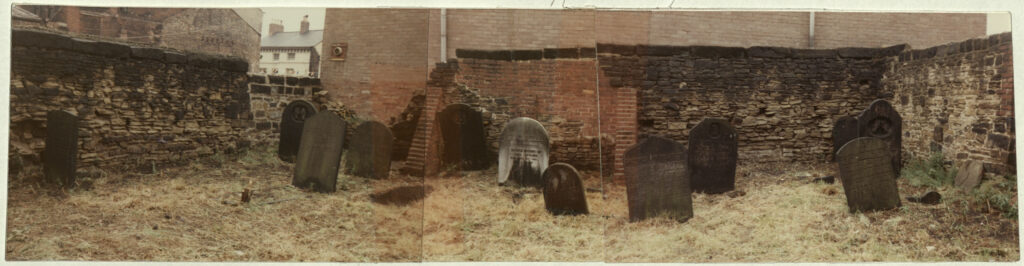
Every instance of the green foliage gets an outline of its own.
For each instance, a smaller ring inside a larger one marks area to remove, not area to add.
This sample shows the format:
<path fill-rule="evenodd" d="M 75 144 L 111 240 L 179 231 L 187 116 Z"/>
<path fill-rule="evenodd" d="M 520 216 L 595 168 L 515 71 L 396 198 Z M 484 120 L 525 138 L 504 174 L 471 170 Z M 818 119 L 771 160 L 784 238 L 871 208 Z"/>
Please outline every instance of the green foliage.
<path fill-rule="evenodd" d="M 944 166 L 942 154 L 937 152 L 932 154 L 927 158 L 916 158 L 907 164 L 901 171 L 902 177 L 907 179 L 912 186 L 920 187 L 924 186 L 936 188 L 953 184 L 957 171 L 956 167 L 948 167 Z"/>
<path fill-rule="evenodd" d="M 981 183 L 978 189 L 971 192 L 972 200 L 976 203 L 993 208 L 1001 212 L 1004 217 L 1010 219 L 1017 219 L 1017 209 L 1015 196 L 1017 191 L 1016 184 L 1016 175 L 1005 176 L 1007 177 L 995 176 Z"/>

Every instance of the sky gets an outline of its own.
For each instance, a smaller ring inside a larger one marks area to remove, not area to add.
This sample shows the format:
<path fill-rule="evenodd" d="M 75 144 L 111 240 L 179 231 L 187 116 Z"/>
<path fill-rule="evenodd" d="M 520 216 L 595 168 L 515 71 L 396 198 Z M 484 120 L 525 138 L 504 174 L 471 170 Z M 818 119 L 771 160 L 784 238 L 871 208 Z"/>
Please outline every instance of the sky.
<path fill-rule="evenodd" d="M 309 15 L 310 30 L 320 30 L 324 28 L 325 8 L 260 8 L 264 13 L 262 19 L 263 23 L 261 32 L 265 34 L 270 31 L 268 29 L 270 23 L 275 20 L 280 20 L 282 21 L 286 32 L 299 30 L 301 20 L 304 15 Z"/>

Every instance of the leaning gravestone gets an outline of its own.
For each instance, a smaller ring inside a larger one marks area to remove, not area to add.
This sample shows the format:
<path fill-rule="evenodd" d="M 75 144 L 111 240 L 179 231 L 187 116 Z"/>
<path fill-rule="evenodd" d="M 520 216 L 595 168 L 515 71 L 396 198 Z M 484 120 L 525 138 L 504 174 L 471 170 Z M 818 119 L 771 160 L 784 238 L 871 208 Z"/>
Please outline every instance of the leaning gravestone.
<path fill-rule="evenodd" d="M 630 221 L 634 222 L 664 214 L 680 222 L 684 222 L 693 217 L 693 212 L 686 147 L 672 140 L 655 136 L 650 136 L 626 150 L 624 162 L 624 166 L 627 189 L 627 197 Z"/>
<path fill-rule="evenodd" d="M 840 118 L 836 121 L 832 132 L 833 144 L 833 161 L 835 155 L 842 146 L 851 140 L 857 138 L 859 134 L 858 129 L 857 118 L 854 116 L 845 116 Z"/>
<path fill-rule="evenodd" d="M 963 165 L 967 167 L 961 168 L 958 173 L 953 183 L 962 190 L 969 191 L 976 187 L 980 182 L 984 170 L 983 167 L 983 163 L 976 161 L 971 161 Z"/>
<path fill-rule="evenodd" d="M 585 189 L 583 183 L 577 170 L 569 164 L 561 163 L 556 163 L 549 166 L 545 171 L 543 175 L 544 181 L 543 195 L 546 209 L 553 214 L 558 215 L 569 214 L 567 215 L 584 214 L 588 214 L 588 208 L 585 196 Z"/>
<path fill-rule="evenodd" d="M 78 117 L 65 111 L 56 110 L 47 112 L 46 134 L 43 156 L 43 163 L 44 173 L 46 180 L 66 187 L 73 186 L 75 181 L 77 159 L 78 153 Z"/>
<path fill-rule="evenodd" d="M 503 127 L 499 142 L 499 162 L 498 183 L 503 184 L 510 179 L 521 185 L 539 187 L 543 186 L 542 174 L 548 166 L 549 146 L 549 137 L 547 131 L 538 121 L 528 118 L 521 117 L 512 120 Z"/>
<path fill-rule="evenodd" d="M 737 136 L 735 129 L 725 119 L 706 118 L 689 132 L 689 148 L 688 153 L 691 187 L 692 191 L 713 194 L 723 193 L 733 190 L 735 186 L 735 176 L 738 153 Z"/>
<path fill-rule="evenodd" d="M 837 159 L 843 188 L 846 195 L 850 212 L 861 212 L 892 209 L 900 206 L 900 201 L 897 189 L 896 177 L 891 165 L 891 156 L 887 143 L 882 139 L 867 137 L 861 137 L 851 141 L 842 147 L 837 155 Z"/>
<path fill-rule="evenodd" d="M 372 121 L 367 121 L 360 124 L 355 130 L 350 141 L 350 145 L 345 156 L 345 168 L 347 173 L 357 176 L 369 178 L 382 179 L 389 177 L 391 158 L 393 137 L 389 128 L 380 122 Z"/>
<path fill-rule="evenodd" d="M 437 114 L 443 138 L 444 147 L 442 151 L 442 165 L 457 165 L 462 170 L 480 170 L 488 168 L 490 160 L 487 151 L 481 113 L 464 104 L 451 104 Z"/>
<path fill-rule="evenodd" d="M 857 118 L 858 124 L 859 137 L 872 137 L 881 139 L 886 142 L 889 151 L 891 155 L 891 165 L 897 178 L 900 173 L 900 169 L 902 165 L 901 156 L 902 119 L 889 102 L 879 99 L 871 103 Z"/>
<path fill-rule="evenodd" d="M 287 105 L 284 110 L 281 117 L 280 128 L 278 153 L 280 160 L 288 162 L 294 162 L 297 153 L 299 148 L 303 131 L 303 126 L 306 120 L 317 112 L 316 107 L 311 103 L 304 100 L 296 100 Z"/>
<path fill-rule="evenodd" d="M 335 188 L 346 130 L 346 122 L 332 112 L 320 112 L 306 121 L 302 133 L 302 138 L 297 157 L 292 185 L 301 188 L 312 186 L 318 192 L 334 192 Z"/>

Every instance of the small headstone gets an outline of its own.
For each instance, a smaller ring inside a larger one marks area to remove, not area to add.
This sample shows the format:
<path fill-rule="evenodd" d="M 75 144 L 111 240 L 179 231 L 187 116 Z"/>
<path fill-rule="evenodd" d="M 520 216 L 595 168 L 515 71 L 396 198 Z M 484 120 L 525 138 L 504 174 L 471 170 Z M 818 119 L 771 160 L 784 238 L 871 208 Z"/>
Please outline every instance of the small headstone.
<path fill-rule="evenodd" d="M 655 136 L 649 136 L 627 150 L 625 154 L 624 167 L 627 190 L 627 197 L 630 221 L 634 222 L 660 215 L 666 215 L 680 222 L 684 222 L 693 217 L 693 212 L 686 147 L 672 140 Z"/>
<path fill-rule="evenodd" d="M 381 179 L 388 178 L 390 171 L 393 136 L 389 128 L 380 122 L 374 121 L 367 121 L 362 123 L 355 129 L 350 141 L 350 145 L 345 155 L 345 166 L 346 172 L 352 175 L 369 178 Z"/>
<path fill-rule="evenodd" d="M 844 144 L 858 137 L 859 134 L 858 129 L 857 118 L 854 116 L 845 116 L 840 118 L 835 122 L 832 133 L 833 145 L 833 161 L 835 155 Z"/>
<path fill-rule="evenodd" d="M 891 165 L 891 157 L 888 145 L 884 140 L 868 137 L 860 137 L 849 142 L 841 148 L 837 156 L 842 184 L 847 200 L 850 212 L 862 212 L 893 209 L 900 206 L 900 198 L 897 190 L 896 177 Z"/>
<path fill-rule="evenodd" d="M 442 162 L 443 166 L 456 165 L 462 170 L 484 170 L 490 165 L 490 160 L 485 139 L 481 113 L 464 104 L 451 104 L 437 114 L 443 139 Z"/>
<path fill-rule="evenodd" d="M 302 139 L 297 156 L 292 184 L 297 187 L 304 188 L 312 186 L 317 192 L 335 192 L 339 167 L 346 130 L 346 122 L 332 112 L 319 112 L 306 121 L 302 133 Z"/>
<path fill-rule="evenodd" d="M 706 118 L 690 131 L 689 136 L 689 153 L 688 153 L 691 188 L 694 192 L 713 194 L 723 193 L 735 189 L 735 176 L 738 153 L 737 136 L 735 129 L 725 119 Z"/>
<path fill-rule="evenodd" d="M 859 137 L 871 137 L 881 139 L 886 142 L 891 158 L 891 164 L 896 177 L 898 177 L 902 166 L 901 155 L 902 121 L 901 117 L 889 102 L 879 99 L 871 103 L 857 118 L 858 124 Z"/>
<path fill-rule="evenodd" d="M 299 149 L 300 144 L 303 131 L 303 125 L 307 119 L 317 113 L 316 107 L 310 102 L 303 100 L 296 100 L 287 105 L 284 110 L 281 117 L 280 128 L 278 153 L 280 160 L 288 162 L 294 162 Z"/>
<path fill-rule="evenodd" d="M 545 181 L 543 193 L 546 209 L 553 214 L 558 215 L 564 215 L 589 214 L 583 183 L 577 170 L 569 164 L 561 163 L 556 163 L 549 166 L 544 172 L 543 177 Z"/>
<path fill-rule="evenodd" d="M 548 166 L 549 146 L 549 137 L 547 131 L 538 121 L 528 118 L 521 117 L 512 120 L 505 125 L 500 136 L 499 155 L 498 183 L 503 185 L 506 181 L 511 180 L 521 185 L 539 187 L 543 186 L 542 174 Z"/>
<path fill-rule="evenodd" d="M 65 111 L 55 110 L 47 112 L 46 132 L 45 145 L 43 155 L 43 162 L 44 174 L 47 181 L 67 187 L 73 186 L 75 183 L 78 152 L 78 117 Z"/>
<path fill-rule="evenodd" d="M 960 169 L 954 181 L 955 185 L 961 189 L 967 191 L 969 191 L 977 186 L 980 182 L 983 175 L 983 163 L 976 161 L 971 161 L 967 163 L 965 168 Z"/>

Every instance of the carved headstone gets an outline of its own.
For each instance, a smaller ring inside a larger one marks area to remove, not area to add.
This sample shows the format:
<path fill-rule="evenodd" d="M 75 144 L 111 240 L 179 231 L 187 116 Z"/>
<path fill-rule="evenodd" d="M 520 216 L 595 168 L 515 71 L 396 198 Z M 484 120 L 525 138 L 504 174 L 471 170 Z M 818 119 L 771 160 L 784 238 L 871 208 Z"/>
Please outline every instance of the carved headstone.
<path fill-rule="evenodd" d="M 528 118 L 521 117 L 512 120 L 505 125 L 500 136 L 499 155 L 498 183 L 503 184 L 510 179 L 521 185 L 539 187 L 543 186 L 542 174 L 548 166 L 549 146 L 549 137 L 547 131 L 538 121 Z"/>
<path fill-rule="evenodd" d="M 834 156 L 843 145 L 859 136 L 857 118 L 854 116 L 845 116 L 836 120 L 832 133 L 833 143 L 833 160 L 835 160 Z"/>
<path fill-rule="evenodd" d="M 723 193 L 733 190 L 735 186 L 735 176 L 738 153 L 737 136 L 735 129 L 725 119 L 706 118 L 689 132 L 689 153 L 688 153 L 691 187 L 692 191 L 712 194 Z"/>
<path fill-rule="evenodd" d="M 879 99 L 871 103 L 857 118 L 858 124 L 859 137 L 872 137 L 881 139 L 886 142 L 889 151 L 891 155 L 891 165 L 897 178 L 900 174 L 900 169 L 902 165 L 901 156 L 902 122 L 901 116 L 899 115 L 889 102 Z"/>
<path fill-rule="evenodd" d="M 443 139 L 442 164 L 446 166 L 451 165 L 458 165 L 461 170 L 480 170 L 485 169 L 489 166 L 490 160 L 485 139 L 484 130 L 481 113 L 464 104 L 451 104 L 437 114 Z"/>
<path fill-rule="evenodd" d="M 649 136 L 626 151 L 624 161 L 624 167 L 627 190 L 627 197 L 630 221 L 634 222 L 664 214 L 680 222 L 684 222 L 693 217 L 693 212 L 686 147 L 672 140 L 655 136 Z"/>
<path fill-rule="evenodd" d="M 861 212 L 892 209 L 900 206 L 900 201 L 897 189 L 896 177 L 891 165 L 891 157 L 888 145 L 884 140 L 868 137 L 860 137 L 849 142 L 841 148 L 837 156 L 842 184 L 847 200 L 850 212 Z"/>
<path fill-rule="evenodd" d="M 346 130 L 346 122 L 332 112 L 321 112 L 314 115 L 305 122 L 302 134 L 302 139 L 297 156 L 292 184 L 297 187 L 303 188 L 311 186 L 318 192 L 335 192 L 339 167 Z"/>
<path fill-rule="evenodd" d="M 294 162 L 296 156 L 299 148 L 303 131 L 303 125 L 307 119 L 317 113 L 316 107 L 310 102 L 303 100 L 296 100 L 287 105 L 284 110 L 281 117 L 280 128 L 278 153 L 280 160 L 288 162 Z"/>
<path fill-rule="evenodd" d="M 967 167 L 962 167 L 959 171 L 954 181 L 955 185 L 961 189 L 967 191 L 969 191 L 979 185 L 983 174 L 983 163 L 976 161 L 971 161 L 963 165 Z"/>
<path fill-rule="evenodd" d="M 76 176 L 78 151 L 78 117 L 65 111 L 56 110 L 47 112 L 46 132 L 45 145 L 43 155 L 43 162 L 44 174 L 47 181 L 67 187 L 73 186 L 75 181 Z"/>
<path fill-rule="evenodd" d="M 391 158 L 393 137 L 389 128 L 380 122 L 372 121 L 367 121 L 360 124 L 355 130 L 351 138 L 349 147 L 345 155 L 345 165 L 346 173 L 357 176 L 369 178 L 382 179 L 389 177 Z"/>
<path fill-rule="evenodd" d="M 544 181 L 543 195 L 546 209 L 553 214 L 558 215 L 569 214 L 567 215 L 584 214 L 589 213 L 585 195 L 585 190 L 584 185 L 577 170 L 569 164 L 561 163 L 556 163 L 549 166 L 545 171 L 543 175 Z"/>

